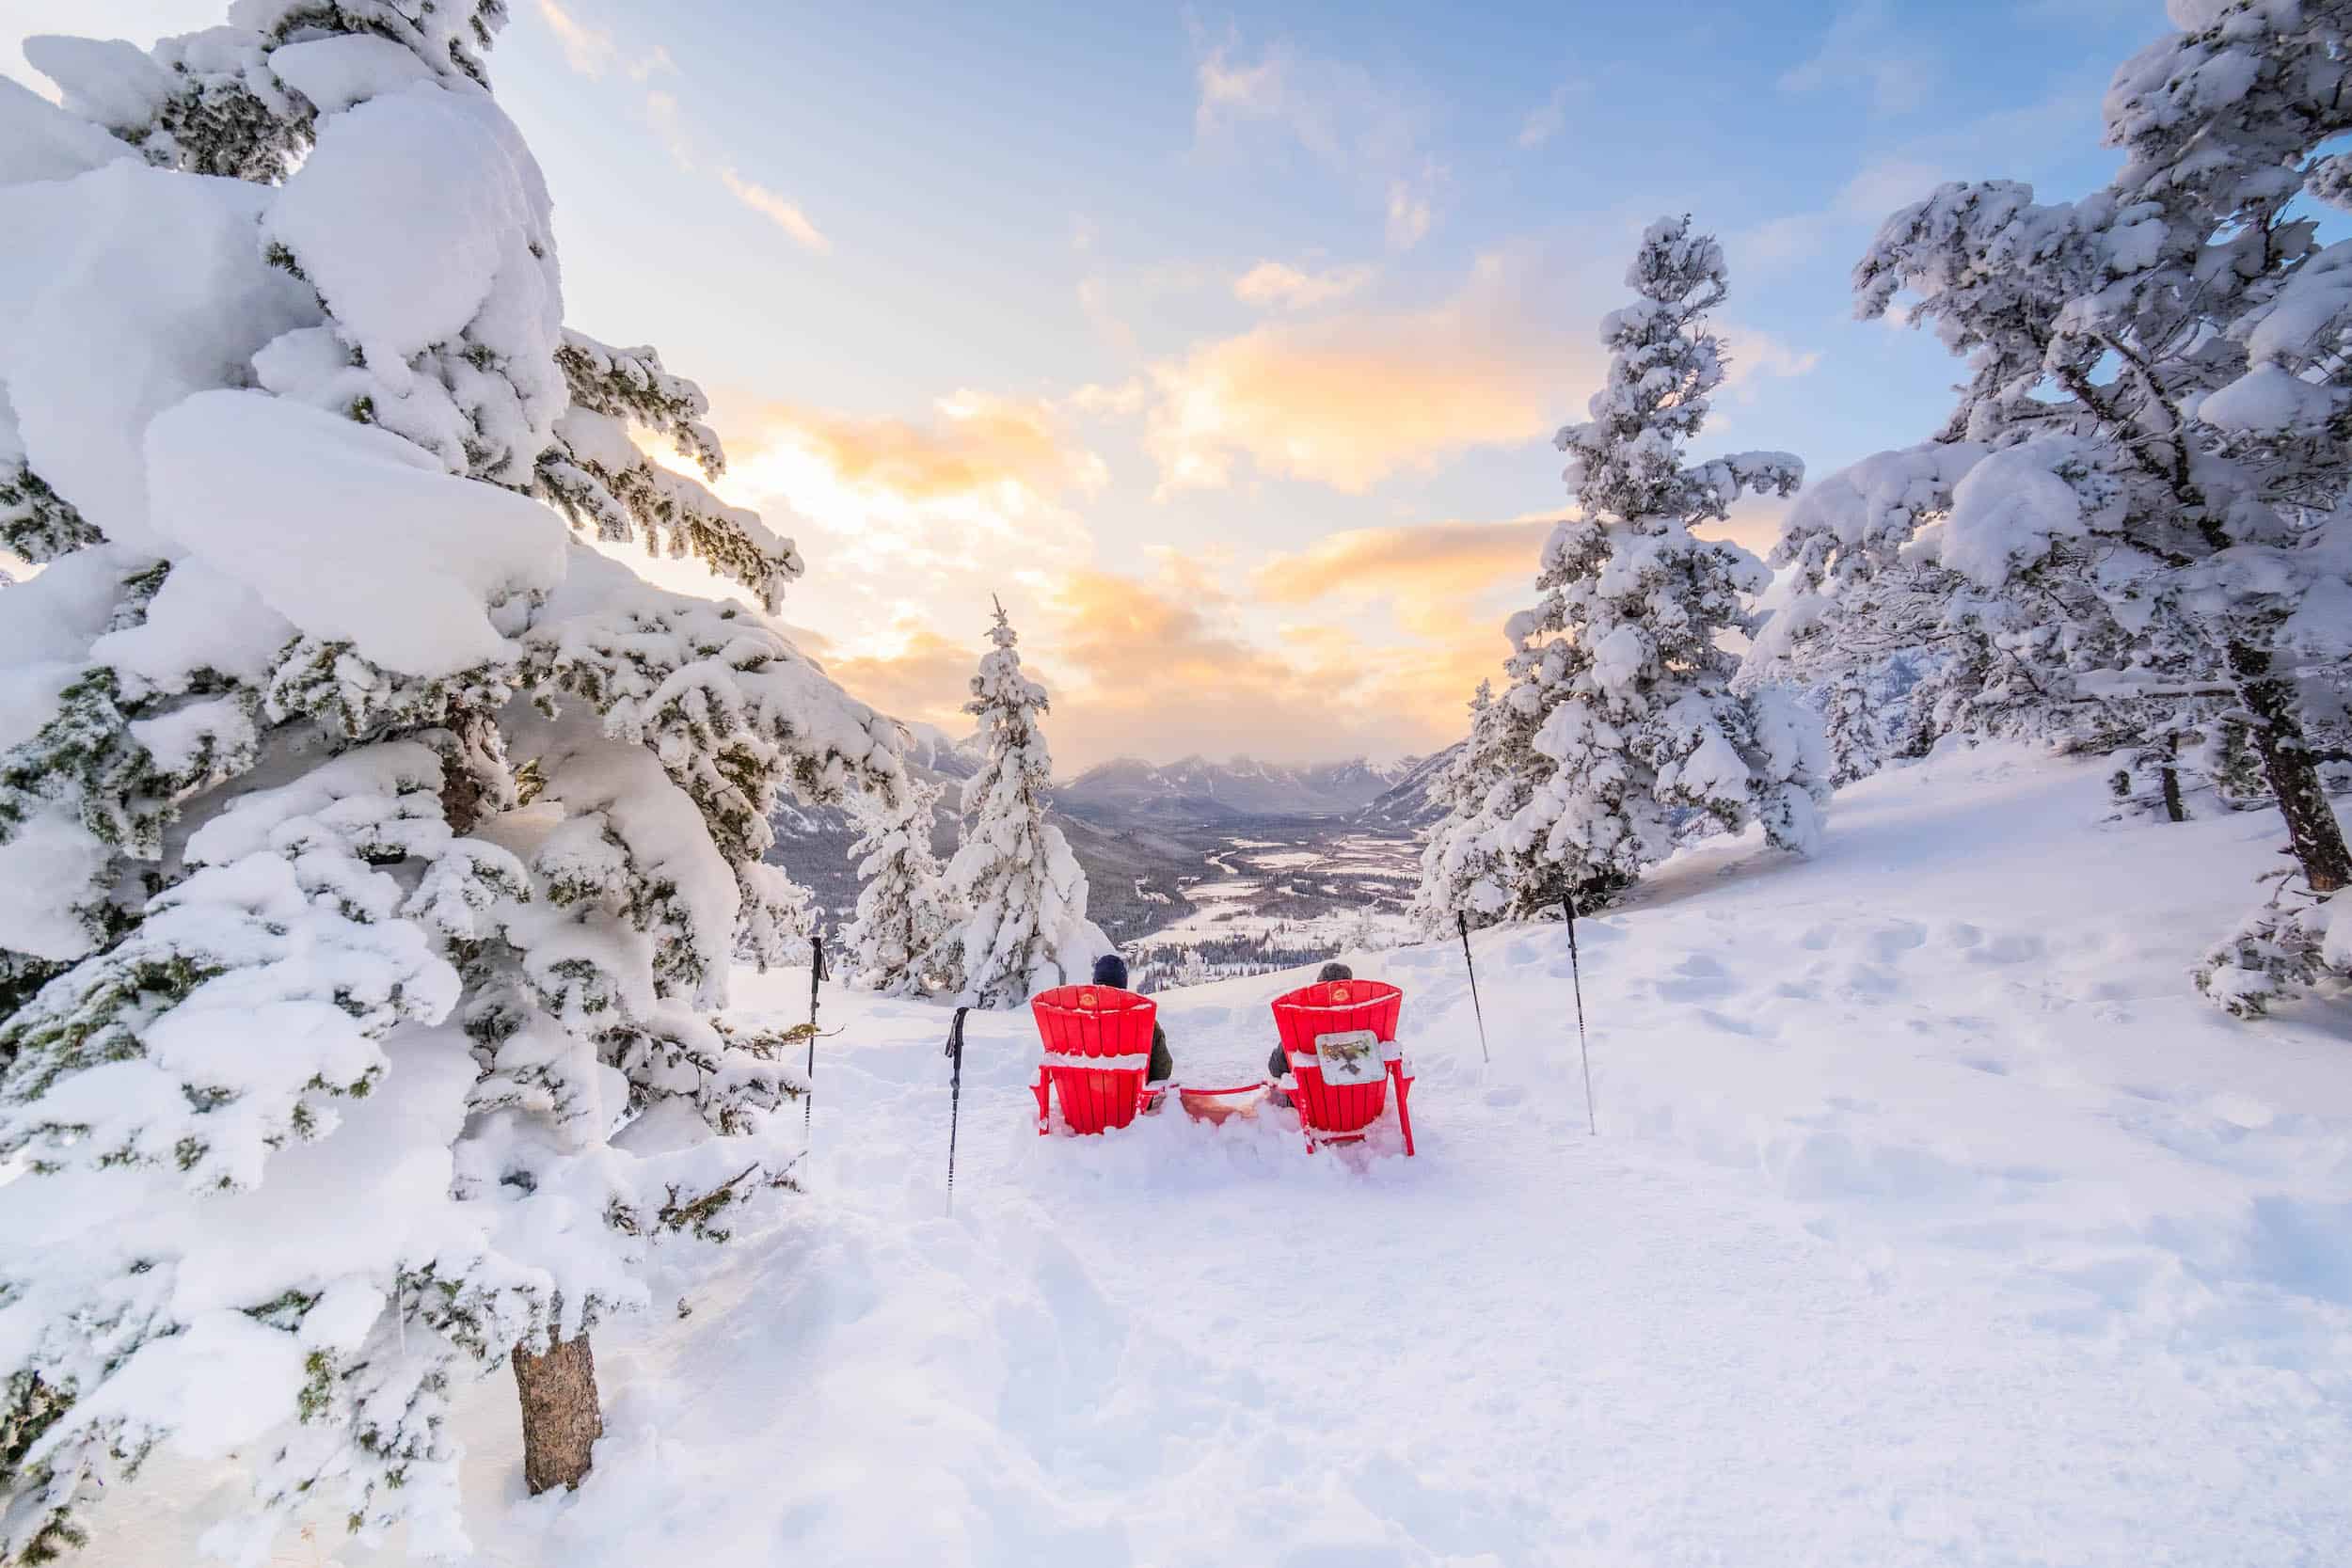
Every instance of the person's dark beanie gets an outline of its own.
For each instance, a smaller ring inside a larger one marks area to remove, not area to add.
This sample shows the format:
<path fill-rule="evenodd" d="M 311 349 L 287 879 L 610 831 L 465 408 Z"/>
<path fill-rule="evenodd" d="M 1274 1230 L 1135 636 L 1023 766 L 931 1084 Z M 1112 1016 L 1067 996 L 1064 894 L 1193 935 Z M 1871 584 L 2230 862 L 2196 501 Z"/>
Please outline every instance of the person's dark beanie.
<path fill-rule="evenodd" d="M 1352 969 L 1344 962 L 1333 961 L 1324 965 L 1318 975 L 1318 983 L 1349 980 L 1353 978 Z"/>
<path fill-rule="evenodd" d="M 1117 953 L 1106 953 L 1098 958 L 1093 967 L 1092 981 L 1095 985 L 1121 990 L 1128 989 L 1129 969 L 1126 961 Z"/>

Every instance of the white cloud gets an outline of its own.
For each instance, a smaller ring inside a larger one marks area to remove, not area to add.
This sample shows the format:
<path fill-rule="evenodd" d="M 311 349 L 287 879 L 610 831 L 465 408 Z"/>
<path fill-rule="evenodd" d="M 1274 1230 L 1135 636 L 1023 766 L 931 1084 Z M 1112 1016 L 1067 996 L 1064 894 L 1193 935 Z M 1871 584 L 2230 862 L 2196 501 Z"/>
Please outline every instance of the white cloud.
<path fill-rule="evenodd" d="M 538 13 L 554 34 L 571 70 L 592 78 L 600 78 L 616 57 L 616 47 L 610 32 L 577 19 L 554 0 L 538 0 Z"/>
<path fill-rule="evenodd" d="M 1776 84 L 1783 92 L 1803 93 L 1828 87 L 1866 87 L 1876 113 L 1892 114 L 1920 107 L 1928 101 L 1934 81 L 1931 66 L 1921 47 L 1896 35 L 1883 0 L 1863 0 L 1837 14 L 1825 31 L 1816 54 L 1783 73 Z"/>
<path fill-rule="evenodd" d="M 1418 187 L 1407 180 L 1391 183 L 1388 201 L 1387 240 L 1393 248 L 1407 249 L 1420 242 L 1429 231 L 1432 220 L 1430 199 L 1425 187 Z"/>
<path fill-rule="evenodd" d="M 1361 186 L 1368 198 L 1380 204 L 1391 244 L 1406 248 L 1430 231 L 1442 171 L 1426 153 L 1426 117 L 1413 93 L 1395 84 L 1376 79 L 1360 65 L 1306 55 L 1286 44 L 1270 44 L 1253 63 L 1241 58 L 1238 41 L 1231 37 L 1202 53 L 1197 67 L 1196 141 L 1204 145 L 1238 137 L 1253 130 L 1272 129 L 1294 141 L 1320 163 Z"/>
<path fill-rule="evenodd" d="M 1820 363 L 1819 351 L 1795 349 L 1761 329 L 1730 325 L 1718 325 L 1717 335 L 1723 340 L 1728 362 L 1724 383 L 1737 402 L 1753 402 L 1759 391 L 1756 382 L 1765 377 L 1788 379 L 1805 375 Z"/>
<path fill-rule="evenodd" d="M 721 170 L 721 180 L 732 195 L 745 206 L 769 218 L 804 247 L 818 254 L 829 253 L 832 243 L 796 204 L 758 184 L 742 180 L 732 167 Z"/>
<path fill-rule="evenodd" d="M 1311 272 L 1268 259 L 1261 261 L 1234 280 L 1232 291 L 1241 302 L 1263 308 L 1306 309 L 1343 298 L 1357 292 L 1372 279 L 1375 269 L 1366 263 Z"/>
<path fill-rule="evenodd" d="M 1582 91 L 1585 85 L 1580 81 L 1569 81 L 1556 87 L 1544 103 L 1530 111 L 1523 120 L 1517 138 L 1517 145 L 1523 150 L 1531 150 L 1546 144 L 1565 127 L 1565 104 L 1570 96 Z"/>
<path fill-rule="evenodd" d="M 695 167 L 691 143 L 681 121 L 676 99 L 667 91 L 655 90 L 645 93 L 642 115 L 648 128 L 680 169 L 690 171 Z"/>

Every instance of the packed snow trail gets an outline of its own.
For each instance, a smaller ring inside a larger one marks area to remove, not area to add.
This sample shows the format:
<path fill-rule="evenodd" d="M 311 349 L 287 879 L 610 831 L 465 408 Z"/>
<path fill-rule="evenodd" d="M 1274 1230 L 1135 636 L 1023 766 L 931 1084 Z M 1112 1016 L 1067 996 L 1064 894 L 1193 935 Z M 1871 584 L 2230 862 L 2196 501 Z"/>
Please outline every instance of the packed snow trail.
<path fill-rule="evenodd" d="M 690 1311 L 598 1331 L 609 1433 L 579 1495 L 523 1498 L 511 1387 L 499 1378 L 468 1396 L 469 1516 L 484 1562 L 592 1568 L 781 1563 L 1326 1568 L 1548 1564 L 2342 1564 L 2352 1549 L 2352 1022 L 2339 1004 L 2240 1025 L 2194 998 L 2185 970 L 2275 848 L 2275 816 L 2102 828 L 2098 772 L 1991 749 L 1880 776 L 1842 794 L 1823 855 L 1801 863 L 1730 844 L 1679 857 L 1629 907 L 1581 928 L 1600 1137 L 1586 1136 L 1561 928 L 1508 927 L 1474 937 L 1495 1061 L 1482 1073 L 1458 942 L 1349 958 L 1404 987 L 1420 1158 L 1394 1146 L 1306 1155 L 1283 1113 L 1213 1129 L 1170 1113 L 1102 1139 L 1036 1138 L 1026 1085 L 1037 1047 L 1026 1013 L 971 1015 L 955 1214 L 944 1212 L 947 1010 L 827 990 L 809 1195 L 677 1283 Z M 1248 1077 L 1269 1047 L 1270 976 L 1172 992 L 1161 999 L 1181 1075 Z M 102 1563 L 173 1563 L 227 1498 L 211 1474 L 182 1470 L 97 1519 Z M 754 1002 L 804 1016 L 805 974 L 745 978 Z M 282 1561 L 393 1562 L 322 1533 Z"/>

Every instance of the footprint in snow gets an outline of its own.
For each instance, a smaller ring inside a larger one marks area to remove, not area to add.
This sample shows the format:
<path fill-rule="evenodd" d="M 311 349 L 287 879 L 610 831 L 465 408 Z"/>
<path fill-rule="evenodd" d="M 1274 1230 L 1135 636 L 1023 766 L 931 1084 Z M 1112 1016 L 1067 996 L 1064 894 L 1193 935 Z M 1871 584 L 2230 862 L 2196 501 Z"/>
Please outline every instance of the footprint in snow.
<path fill-rule="evenodd" d="M 1683 959 L 1670 975 L 1651 982 L 1661 1000 L 1677 1003 L 1702 1001 L 1726 996 L 1736 990 L 1736 986 L 1720 963 L 1704 954 L 1692 954 Z"/>
<path fill-rule="evenodd" d="M 2029 961 L 2042 956 L 2046 945 L 2039 936 L 2021 933 L 2004 933 L 1969 950 L 1968 957 L 1971 961 L 1992 964 L 2007 964 Z"/>
<path fill-rule="evenodd" d="M 1883 997 L 1895 993 L 1899 988 L 1899 980 L 1892 974 L 1868 963 L 1858 963 L 1849 967 L 1844 975 L 1841 988 L 1847 994 L 1871 998 Z"/>
<path fill-rule="evenodd" d="M 1889 963 L 1896 960 L 1904 953 L 1924 945 L 1927 940 L 1926 928 L 1910 921 L 1897 921 L 1870 932 L 1865 940 L 1865 945 L 1873 959 L 1881 963 Z"/>

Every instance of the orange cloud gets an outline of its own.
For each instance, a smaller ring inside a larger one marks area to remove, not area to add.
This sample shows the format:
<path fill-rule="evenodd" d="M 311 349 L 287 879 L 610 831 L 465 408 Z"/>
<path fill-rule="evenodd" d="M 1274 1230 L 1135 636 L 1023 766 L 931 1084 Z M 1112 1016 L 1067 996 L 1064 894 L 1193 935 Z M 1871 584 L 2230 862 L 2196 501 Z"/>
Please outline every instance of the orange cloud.
<path fill-rule="evenodd" d="M 968 734 L 973 721 L 961 711 L 980 654 L 977 638 L 972 644 L 954 641 L 910 618 L 892 627 L 899 644 L 889 653 L 834 654 L 829 640 L 816 637 L 814 645 L 803 643 L 824 665 L 829 674 L 861 701 L 901 721 L 931 722 L 952 736 Z"/>
<path fill-rule="evenodd" d="M 1469 449 L 1548 439 L 1565 420 L 1580 417 L 1607 366 L 1595 324 L 1622 295 L 1621 286 L 1552 251 L 1530 248 L 1482 256 L 1457 293 L 1426 309 L 1392 312 L 1359 311 L 1307 323 L 1270 322 L 1152 366 L 1144 446 L 1160 468 L 1160 492 L 1230 485 L 1243 458 L 1263 473 L 1312 481 L 1359 495 L 1401 469 L 1427 469 Z M 1726 326 L 1734 397 L 1753 398 L 1756 377 L 1803 375 L 1818 361 L 1757 330 Z M 1265 264 L 1253 273 L 1270 298 L 1283 283 Z"/>
<path fill-rule="evenodd" d="M 1554 523 L 1550 517 L 1533 516 L 1501 523 L 1455 521 L 1345 531 L 1329 534 L 1304 550 L 1267 561 L 1251 573 L 1252 590 L 1268 602 L 1301 605 L 1330 597 L 1360 603 L 1386 600 L 1401 625 L 1417 635 L 1452 641 L 1464 635 L 1481 602 L 1509 587 L 1531 594 L 1540 546 Z M 1492 646 L 1493 637 L 1472 637 L 1482 647 Z"/>
<path fill-rule="evenodd" d="M 859 578 L 886 602 L 905 597 L 946 571 L 969 571 L 1009 560 L 1090 552 L 1087 531 L 1062 501 L 1071 495 L 1091 495 L 1108 481 L 1103 460 L 1076 441 L 1053 405 L 966 391 L 940 401 L 930 420 L 863 418 L 793 404 L 771 404 L 729 422 L 731 467 L 718 487 L 732 502 L 797 515 L 793 530 L 816 571 Z"/>
<path fill-rule="evenodd" d="M 1421 311 L 1350 314 L 1311 324 L 1273 323 L 1194 349 L 1184 358 L 1152 368 L 1155 400 L 1147 420 L 1145 445 L 1160 467 L 1162 491 L 1229 484 L 1238 457 L 1263 471 L 1313 481 L 1359 494 L 1400 468 L 1424 467 L 1471 447 L 1526 441 L 1550 436 L 1565 407 L 1595 383 L 1604 363 L 1586 312 L 1563 297 L 1561 269 L 1537 253 L 1484 256 L 1455 296 Z"/>
<path fill-rule="evenodd" d="M 1009 485 L 1045 497 L 1070 490 L 1091 493 L 1106 482 L 1107 472 L 1100 457 L 1071 443 L 1052 407 L 965 390 L 938 403 L 938 420 L 921 424 L 900 419 L 866 419 L 790 405 L 771 407 L 760 421 L 760 444 L 789 444 L 819 457 L 845 484 L 894 492 L 914 501 L 982 494 Z"/>
<path fill-rule="evenodd" d="M 1343 624 L 1282 625 L 1274 643 L 1256 641 L 1238 629 L 1238 602 L 1191 582 L 1180 585 L 1082 568 L 1048 576 L 1041 591 L 1047 617 L 1035 639 L 1034 662 L 1053 695 L 1055 715 L 1050 731 L 1059 772 L 1071 772 L 1120 753 L 1167 758 L 1196 752 L 1216 755 L 1243 752 L 1274 761 L 1303 762 L 1359 752 L 1379 756 L 1425 752 L 1450 744 L 1463 729 L 1462 702 L 1501 653 L 1499 634 L 1483 655 L 1452 648 L 1374 643 Z"/>

